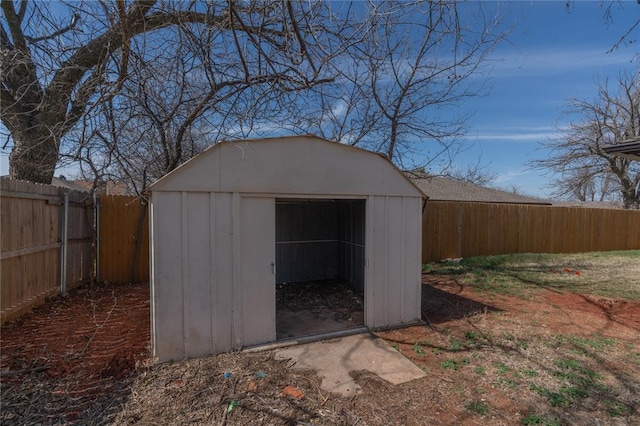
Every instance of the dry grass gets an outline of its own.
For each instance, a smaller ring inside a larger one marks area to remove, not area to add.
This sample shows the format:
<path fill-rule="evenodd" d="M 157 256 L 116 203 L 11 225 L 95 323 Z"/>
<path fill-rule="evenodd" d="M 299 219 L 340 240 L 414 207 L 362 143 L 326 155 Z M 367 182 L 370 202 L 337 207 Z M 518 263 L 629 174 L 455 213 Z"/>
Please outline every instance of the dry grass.
<path fill-rule="evenodd" d="M 633 251 L 584 253 L 580 254 L 522 254 L 487 256 L 465 259 L 459 262 L 439 263 L 431 263 L 424 266 L 427 271 L 437 274 L 455 275 L 459 281 L 487 293 L 501 293 L 522 296 L 528 296 L 542 289 L 571 292 L 635 301 L 640 301 L 640 250 Z"/>
<path fill-rule="evenodd" d="M 271 352 L 222 354 L 197 360 L 154 365 L 138 351 L 149 343 L 148 324 L 139 325 L 149 319 L 148 290 L 142 286 L 99 290 L 59 300 L 2 329 L 2 407 L 0 418 L 3 424 L 196 424 L 459 425 L 577 424 L 592 425 L 632 425 L 640 418 L 640 303 L 623 298 L 638 291 L 638 252 L 622 254 L 555 256 L 471 259 L 460 264 L 433 266 L 449 270 L 450 276 L 425 274 L 423 285 L 423 315 L 428 324 L 378 334 L 429 374 L 426 378 L 394 386 L 365 371 L 351 373 L 363 391 L 351 399 L 322 392 L 317 372 L 288 369 L 286 361 L 277 361 Z M 302 393 L 301 399 L 282 392 L 289 386 Z M 123 337 L 122 330 L 126 330 L 127 344 L 113 345 Z M 126 352 L 134 340 L 139 344 L 133 353 Z M 119 362 L 134 359 L 136 364 Z"/>

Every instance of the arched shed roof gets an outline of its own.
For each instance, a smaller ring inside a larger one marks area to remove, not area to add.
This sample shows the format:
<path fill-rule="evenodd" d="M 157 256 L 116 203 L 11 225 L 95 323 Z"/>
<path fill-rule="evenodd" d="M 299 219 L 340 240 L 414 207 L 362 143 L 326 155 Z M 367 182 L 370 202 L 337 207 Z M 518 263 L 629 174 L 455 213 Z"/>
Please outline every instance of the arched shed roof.
<path fill-rule="evenodd" d="M 290 136 L 273 138 L 218 142 L 159 180 L 150 187 L 151 191 L 180 191 L 260 193 L 271 194 L 352 196 L 365 195 L 426 197 L 424 193 L 389 161 L 379 154 L 312 136 Z"/>

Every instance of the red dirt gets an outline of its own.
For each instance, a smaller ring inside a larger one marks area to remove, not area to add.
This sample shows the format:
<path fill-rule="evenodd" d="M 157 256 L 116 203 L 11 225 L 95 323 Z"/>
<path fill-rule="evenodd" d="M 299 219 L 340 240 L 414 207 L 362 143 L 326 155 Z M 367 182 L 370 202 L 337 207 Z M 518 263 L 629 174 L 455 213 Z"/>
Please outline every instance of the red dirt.
<path fill-rule="evenodd" d="M 429 380 L 394 387 L 365 374 L 359 379 L 367 384 L 365 392 L 353 401 L 331 400 L 337 413 L 358 414 L 364 423 L 375 424 L 391 412 L 404 423 L 461 424 L 479 424 L 485 421 L 506 424 L 518 424 L 531 405 L 531 397 L 519 397 L 486 381 L 486 376 L 472 375 L 470 379 L 441 367 L 442 361 L 456 354 L 444 352 L 438 356 L 436 349 L 447 350 L 438 339 L 465 333 L 475 326 L 491 329 L 496 337 L 508 332 L 518 336 L 568 334 L 588 337 L 595 333 L 635 344 L 640 343 L 640 303 L 606 299 L 576 294 L 541 291 L 531 299 L 500 295 L 488 297 L 448 277 L 425 275 L 423 281 L 423 314 L 430 327 L 420 326 L 379 333 L 406 356 L 429 372 Z M 75 291 L 65 298 L 57 298 L 21 318 L 2 326 L 0 369 L 3 389 L 8 385 L 11 392 L 24 392 L 24 406 L 42 406 L 45 413 L 38 417 L 23 417 L 15 397 L 8 406 L 3 396 L 3 410 L 9 409 L 13 413 L 0 416 L 6 422 L 84 422 L 99 423 L 97 416 L 106 423 L 126 404 L 116 399 L 118 394 L 132 399 L 130 383 L 137 376 L 141 379 L 174 367 L 165 364 L 155 369 L 141 368 L 150 364 L 150 313 L 148 284 L 104 287 Z M 464 413 L 464 402 L 478 385 L 487 391 L 482 397 L 490 402 L 493 417 L 481 421 Z M 429 353 L 419 355 L 412 345 L 429 340 Z M 137 417 L 125 410 L 118 414 L 128 424 Z M 512 350 L 502 343 L 486 351 L 487 357 L 499 349 Z M 276 370 L 267 371 L 268 365 L 259 364 L 269 377 L 276 377 Z M 284 383 L 294 377 L 286 371 L 281 371 Z M 296 386 L 307 395 L 315 388 L 305 388 L 300 383 Z M 256 415 L 239 409 L 233 415 Z M 191 402 L 193 392 L 185 388 L 184 393 Z M 179 383 L 184 379 L 178 376 L 171 383 Z M 282 387 L 274 386 L 279 396 Z M 279 364 L 273 368 L 283 370 Z M 129 391 L 114 391 L 125 388 Z"/>
<path fill-rule="evenodd" d="M 2 350 L 0 361 L 3 384 L 12 380 L 21 380 L 21 372 L 42 371 L 58 386 L 51 393 L 77 398 L 78 402 L 67 418 L 72 419 L 77 412 L 87 406 L 94 398 L 110 388 L 113 380 L 121 380 L 134 372 L 137 363 L 149 358 L 150 327 L 149 285 L 102 286 L 91 290 L 82 289 L 73 291 L 66 297 L 59 297 L 16 320 L 3 325 L 0 346 Z M 62 380 L 73 376 L 73 381 Z"/>
<path fill-rule="evenodd" d="M 433 299 L 443 300 L 458 309 L 430 309 L 429 295 L 423 295 L 423 315 L 431 322 L 440 323 L 461 318 L 462 316 L 483 311 L 501 311 L 507 316 L 517 316 L 522 319 L 525 315 L 530 321 L 539 322 L 540 326 L 558 332 L 580 335 L 591 335 L 595 332 L 605 336 L 625 339 L 637 339 L 640 328 L 640 303 L 623 300 L 601 298 L 596 296 L 540 290 L 531 300 L 505 295 L 493 295 L 488 298 L 477 293 L 473 288 L 448 277 L 432 275 L 423 275 L 423 283 L 428 284 L 431 292 L 440 290 L 445 293 L 445 297 L 438 297 Z"/>

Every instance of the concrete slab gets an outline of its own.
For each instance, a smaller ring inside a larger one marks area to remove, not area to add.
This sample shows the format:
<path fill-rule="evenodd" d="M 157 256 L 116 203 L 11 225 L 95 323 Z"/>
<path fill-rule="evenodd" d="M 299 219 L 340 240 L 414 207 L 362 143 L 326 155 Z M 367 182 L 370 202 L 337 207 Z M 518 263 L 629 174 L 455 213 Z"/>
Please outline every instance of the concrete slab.
<path fill-rule="evenodd" d="M 424 372 L 414 364 L 388 345 L 384 340 L 376 337 L 369 333 L 365 333 L 335 339 L 317 342 L 276 350 L 275 359 L 291 359 L 289 366 L 293 368 L 317 370 L 322 379 L 321 389 L 344 396 L 352 396 L 360 391 L 360 386 L 356 384 L 349 373 L 353 371 L 366 370 L 393 384 L 398 384 L 427 376 Z"/>

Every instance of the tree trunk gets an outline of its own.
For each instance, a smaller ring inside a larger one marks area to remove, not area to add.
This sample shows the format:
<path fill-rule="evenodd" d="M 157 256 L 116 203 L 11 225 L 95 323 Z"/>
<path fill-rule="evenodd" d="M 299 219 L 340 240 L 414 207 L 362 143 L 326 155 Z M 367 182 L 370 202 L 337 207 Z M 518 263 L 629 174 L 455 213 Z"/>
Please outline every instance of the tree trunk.
<path fill-rule="evenodd" d="M 38 183 L 51 184 L 58 158 L 59 148 L 59 138 L 51 133 L 45 126 L 37 126 L 22 132 L 12 132 L 14 147 L 10 156 L 10 178 L 24 180 Z"/>

